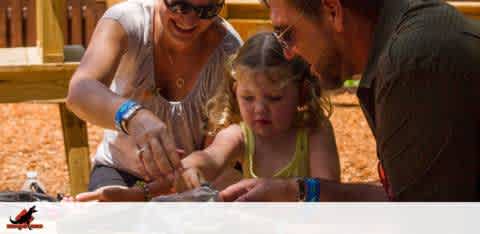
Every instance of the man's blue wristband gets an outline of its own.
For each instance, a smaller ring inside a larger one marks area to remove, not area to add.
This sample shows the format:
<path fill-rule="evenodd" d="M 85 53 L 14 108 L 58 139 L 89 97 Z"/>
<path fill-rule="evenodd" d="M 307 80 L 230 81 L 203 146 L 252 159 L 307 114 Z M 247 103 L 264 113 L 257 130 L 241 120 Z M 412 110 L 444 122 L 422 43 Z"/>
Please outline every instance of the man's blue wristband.
<path fill-rule="evenodd" d="M 135 102 L 131 100 L 127 100 L 120 106 L 115 115 L 115 125 L 118 130 L 128 135 L 128 133 L 125 128 L 125 126 L 123 123 L 123 122 L 125 119 L 127 113 L 132 111 L 132 109 L 137 109 L 141 106 Z"/>
<path fill-rule="evenodd" d="M 308 202 L 316 202 L 320 201 L 320 182 L 318 179 L 314 178 L 306 178 L 305 180 L 306 194 L 305 201 Z"/>

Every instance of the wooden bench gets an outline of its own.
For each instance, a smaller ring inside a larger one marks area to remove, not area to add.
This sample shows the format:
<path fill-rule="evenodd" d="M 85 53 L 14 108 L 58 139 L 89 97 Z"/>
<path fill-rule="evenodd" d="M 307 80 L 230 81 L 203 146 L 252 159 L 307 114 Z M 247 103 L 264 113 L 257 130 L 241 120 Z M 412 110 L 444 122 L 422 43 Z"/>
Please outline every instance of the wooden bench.
<path fill-rule="evenodd" d="M 69 81 L 78 65 L 78 57 L 76 62 L 65 62 L 65 58 L 69 57 L 68 48 L 64 48 L 64 44 L 78 44 L 86 46 L 95 27 L 95 23 L 105 10 L 106 6 L 104 1 L 86 0 L 13 0 L 9 1 L 0 1 L 0 47 L 13 47 L 0 49 L 0 103 L 6 103 L 30 101 L 45 101 L 58 103 L 61 117 L 66 157 L 70 180 L 70 193 L 74 195 L 87 190 L 90 170 L 90 162 L 86 124 L 67 109 L 63 101 L 67 94 Z"/>
<path fill-rule="evenodd" d="M 244 39 L 259 31 L 267 29 L 271 29 L 271 22 L 269 19 L 269 14 L 268 9 L 260 4 L 258 0 L 225 0 L 227 1 L 225 13 L 223 15 L 237 30 Z M 472 18 L 480 19 L 480 1 L 449 1 L 450 4 L 456 7 L 459 11 Z"/>
<path fill-rule="evenodd" d="M 450 1 L 449 3 L 456 7 L 457 9 L 466 15 L 472 18 L 476 19 L 480 19 L 480 1 Z"/>

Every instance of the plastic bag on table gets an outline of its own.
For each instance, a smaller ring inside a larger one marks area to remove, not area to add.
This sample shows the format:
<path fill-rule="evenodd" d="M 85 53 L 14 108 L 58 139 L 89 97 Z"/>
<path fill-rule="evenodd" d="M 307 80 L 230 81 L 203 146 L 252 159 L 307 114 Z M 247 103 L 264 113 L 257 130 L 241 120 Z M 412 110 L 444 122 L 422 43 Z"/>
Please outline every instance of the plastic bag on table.
<path fill-rule="evenodd" d="M 55 202 L 59 200 L 55 198 L 43 193 L 24 191 L 3 191 L 1 192 L 0 193 L 0 202 L 36 202 L 38 201 Z"/>
<path fill-rule="evenodd" d="M 210 185 L 206 184 L 192 190 L 186 191 L 182 193 L 167 195 L 157 196 L 150 201 L 157 202 L 220 202 L 222 201 L 219 196 L 219 192 L 211 187 Z"/>

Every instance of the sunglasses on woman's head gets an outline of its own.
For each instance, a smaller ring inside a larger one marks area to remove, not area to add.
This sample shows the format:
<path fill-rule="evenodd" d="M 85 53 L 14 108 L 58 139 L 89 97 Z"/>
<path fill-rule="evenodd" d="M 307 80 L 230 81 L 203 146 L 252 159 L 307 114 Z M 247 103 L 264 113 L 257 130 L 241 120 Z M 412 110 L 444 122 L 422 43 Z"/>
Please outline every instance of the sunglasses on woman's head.
<path fill-rule="evenodd" d="M 218 3 L 208 4 L 209 5 L 196 6 L 184 0 L 164 0 L 164 2 L 166 6 L 171 12 L 179 14 L 187 14 L 193 11 L 194 11 L 197 16 L 201 19 L 210 19 L 218 15 L 220 12 L 224 4 L 224 0 L 219 0 Z"/>

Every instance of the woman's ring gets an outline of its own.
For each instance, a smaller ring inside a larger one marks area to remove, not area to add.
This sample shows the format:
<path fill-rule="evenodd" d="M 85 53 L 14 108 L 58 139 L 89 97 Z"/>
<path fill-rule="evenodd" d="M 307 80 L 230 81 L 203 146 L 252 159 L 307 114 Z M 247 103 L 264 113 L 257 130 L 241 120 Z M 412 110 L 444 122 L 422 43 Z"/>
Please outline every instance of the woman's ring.
<path fill-rule="evenodd" d="M 148 146 L 146 145 L 144 145 L 144 146 L 138 149 L 137 150 L 137 156 L 141 156 L 142 153 L 146 150 Z"/>

